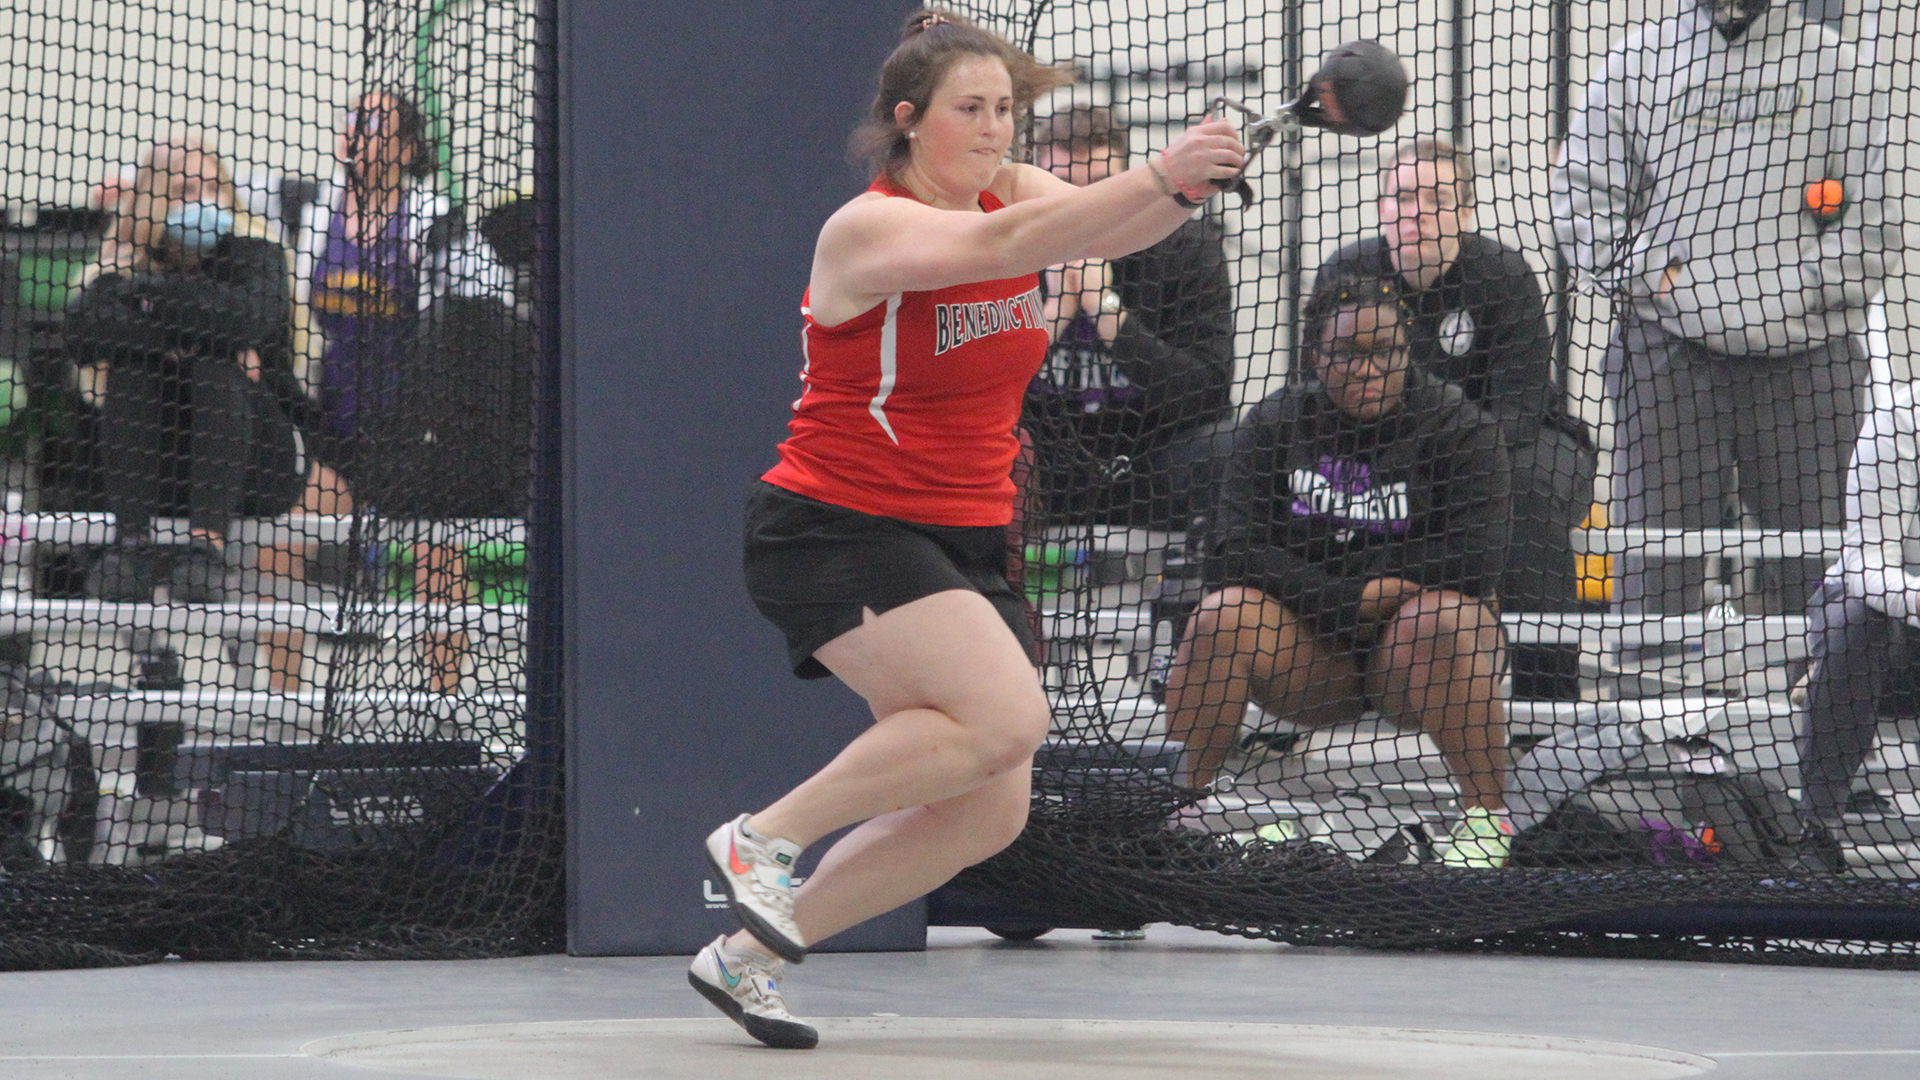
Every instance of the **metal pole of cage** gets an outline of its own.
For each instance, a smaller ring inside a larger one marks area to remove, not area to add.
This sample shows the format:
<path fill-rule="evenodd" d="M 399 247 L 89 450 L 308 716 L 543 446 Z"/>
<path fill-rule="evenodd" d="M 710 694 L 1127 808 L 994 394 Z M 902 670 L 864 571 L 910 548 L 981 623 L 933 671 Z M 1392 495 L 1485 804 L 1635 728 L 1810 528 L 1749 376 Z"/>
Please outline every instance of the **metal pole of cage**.
<path fill-rule="evenodd" d="M 559 108 L 558 33 L 560 0 L 539 0 L 537 18 L 534 169 L 537 259 L 535 279 L 536 331 L 539 351 L 538 382 L 535 394 L 533 490 L 528 513 L 526 688 L 525 740 L 527 758 L 534 763 L 536 788 L 548 790 L 557 782 L 562 755 L 564 673 L 562 488 L 564 443 L 560 431 L 565 374 L 561 365 L 561 304 L 557 292 L 561 271 L 558 238 L 560 126 Z"/>
<path fill-rule="evenodd" d="M 1468 132 L 1470 117 L 1470 53 L 1468 0 L 1453 0 L 1449 16 L 1450 28 L 1450 138 L 1455 148 L 1469 151 Z"/>
<path fill-rule="evenodd" d="M 1284 310 L 1287 327 L 1288 375 L 1290 381 L 1303 373 L 1297 367 L 1301 353 L 1302 336 L 1299 318 L 1301 308 L 1303 224 L 1303 132 L 1299 125 L 1291 125 L 1282 137 L 1281 200 L 1281 255 L 1284 289 Z M 1282 15 L 1282 85 L 1290 89 L 1302 88 L 1304 76 L 1303 39 L 1303 0 L 1286 0 Z"/>
<path fill-rule="evenodd" d="M 1552 0 L 1549 57 L 1553 144 L 1550 150 L 1556 157 L 1569 134 L 1571 113 L 1571 10 L 1573 0 Z M 1571 267 L 1557 242 L 1553 247 L 1552 291 L 1554 299 L 1554 325 L 1553 330 L 1555 371 L 1563 401 L 1567 399 L 1570 392 L 1571 341 L 1573 325 Z"/>

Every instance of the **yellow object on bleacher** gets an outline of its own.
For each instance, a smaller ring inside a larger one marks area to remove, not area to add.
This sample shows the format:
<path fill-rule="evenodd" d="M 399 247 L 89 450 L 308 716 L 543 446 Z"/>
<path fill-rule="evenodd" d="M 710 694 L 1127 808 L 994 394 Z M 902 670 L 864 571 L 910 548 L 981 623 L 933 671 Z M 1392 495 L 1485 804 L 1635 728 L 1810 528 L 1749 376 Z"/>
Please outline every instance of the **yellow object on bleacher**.
<path fill-rule="evenodd" d="M 1615 581 L 1612 556 L 1603 554 L 1580 554 L 1576 556 L 1577 594 L 1582 603 L 1609 603 L 1614 599 Z M 1604 529 L 1609 526 L 1605 504 L 1594 503 L 1579 528 L 1586 529 Z"/>

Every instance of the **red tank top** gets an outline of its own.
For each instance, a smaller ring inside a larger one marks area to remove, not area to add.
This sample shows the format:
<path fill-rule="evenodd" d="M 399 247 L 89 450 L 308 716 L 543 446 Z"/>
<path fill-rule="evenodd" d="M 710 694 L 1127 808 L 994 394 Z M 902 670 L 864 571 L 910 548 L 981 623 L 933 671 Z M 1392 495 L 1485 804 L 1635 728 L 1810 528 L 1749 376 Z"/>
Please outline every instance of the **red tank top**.
<path fill-rule="evenodd" d="M 780 461 L 762 479 L 798 494 L 866 513 L 937 525 L 986 526 L 1009 524 L 1014 490 L 1009 472 L 1019 447 L 1015 432 L 1025 389 L 1038 370 L 1048 345 L 1037 273 L 1020 277 L 894 294 L 867 311 L 834 327 L 815 323 L 805 303 L 803 393 L 794 404 L 789 436 L 779 447 Z M 882 179 L 870 189 L 893 197 L 913 197 Z M 1003 208 L 997 197 L 982 191 L 979 204 L 987 213 Z"/>

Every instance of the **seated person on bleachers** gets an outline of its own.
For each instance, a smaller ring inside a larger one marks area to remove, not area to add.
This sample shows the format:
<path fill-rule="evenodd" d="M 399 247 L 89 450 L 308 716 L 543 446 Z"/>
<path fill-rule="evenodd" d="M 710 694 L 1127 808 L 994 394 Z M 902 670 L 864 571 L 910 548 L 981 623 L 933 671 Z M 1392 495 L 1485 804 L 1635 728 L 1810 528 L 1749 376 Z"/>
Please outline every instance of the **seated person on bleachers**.
<path fill-rule="evenodd" d="M 466 233 L 463 212 L 430 183 L 439 159 L 422 113 L 404 94 L 382 89 L 362 94 L 345 114 L 338 149 L 341 168 L 306 209 L 296 256 L 296 288 L 311 317 L 309 353 L 319 364 L 320 423 L 328 459 L 338 467 L 358 497 L 391 515 L 393 501 L 423 502 L 492 478 L 471 476 L 405 477 L 406 470 L 381 456 L 410 453 L 426 432 L 398 433 L 396 413 L 434 408 L 432 388 L 415 387 L 420 347 L 436 305 L 474 299 L 490 315 L 508 318 L 513 297 L 510 276 L 481 237 Z M 506 513 L 420 516 L 513 516 L 525 511 L 516 505 Z M 452 388 L 442 387 L 438 398 L 453 399 Z"/>
<path fill-rule="evenodd" d="M 322 454 L 342 473 L 356 500 L 389 520 L 519 517 L 525 514 L 531 414 L 531 341 L 512 313 L 512 279 L 482 238 L 465 231 L 463 211 L 430 184 L 439 159 L 423 114 L 405 95 L 389 88 L 362 93 L 347 112 L 339 139 L 340 170 L 306 209 L 298 248 L 296 286 L 311 318 L 309 353 L 318 363 Z M 414 596 L 443 603 L 464 603 L 470 592 L 463 553 L 448 546 L 413 544 Z M 458 688 L 465 649 L 463 634 L 430 634 L 426 642 L 429 689 L 450 693 Z M 298 674 L 287 669 L 278 678 L 292 686 Z"/>
<path fill-rule="evenodd" d="M 1025 423 L 1035 442 L 1036 468 L 1033 479 L 1037 508 L 1049 518 L 1161 529 L 1185 529 L 1192 513 L 1205 511 L 1216 465 L 1231 435 L 1234 319 L 1232 295 L 1219 226 L 1204 213 L 1183 224 L 1167 238 L 1137 253 L 1113 261 L 1091 260 L 1047 273 L 1048 309 L 1054 316 L 1054 342 L 1028 393 Z M 1036 133 L 1035 164 L 1077 185 L 1088 185 L 1127 168 L 1128 135 L 1105 108 L 1080 106 L 1054 114 Z"/>
<path fill-rule="evenodd" d="M 86 578 L 89 597 L 118 602 L 151 602 L 163 553 L 150 543 L 152 518 L 171 514 L 188 518 L 192 540 L 171 562 L 169 596 L 177 602 L 216 603 L 225 598 L 225 543 L 230 523 L 238 516 L 278 516 L 301 504 L 316 510 L 338 480 L 310 457 L 298 428 L 307 401 L 294 370 L 286 251 L 234 205 L 225 167 L 213 152 L 189 136 L 154 143 L 140 158 L 129 188 L 119 195 L 114 225 L 69 307 L 63 326 L 65 349 L 80 374 L 83 391 L 102 409 L 98 429 L 106 508 L 117 518 L 117 542 L 99 557 Z"/>
<path fill-rule="evenodd" d="M 1567 611 L 1578 607 L 1575 565 L 1568 533 L 1585 518 L 1594 494 L 1595 454 L 1584 424 L 1568 415 L 1554 378 L 1551 334 L 1537 277 L 1521 253 L 1476 230 L 1476 190 L 1472 156 L 1437 138 L 1423 138 L 1401 145 L 1381 172 L 1378 208 L 1381 234 L 1343 247 L 1320 270 L 1397 275 L 1412 313 L 1410 345 L 1415 366 L 1462 388 L 1468 399 L 1496 417 L 1514 467 L 1512 540 L 1497 590 L 1504 611 Z"/>
<path fill-rule="evenodd" d="M 1915 404 L 1916 383 L 1897 388 L 1890 403 L 1869 413 L 1855 446 L 1844 498 L 1847 518 L 1842 553 L 1813 592 L 1808 607 L 1809 678 L 1799 748 L 1804 829 L 1799 846 L 1807 865 L 1838 873 L 1846 869 L 1835 835 L 1849 798 L 1852 781 L 1872 749 L 1884 694 L 1896 683 L 1912 684 L 1911 670 L 1920 664 L 1920 497 L 1920 407 Z"/>
<path fill-rule="evenodd" d="M 1506 748 L 1504 703 L 1498 690 L 1503 648 L 1498 616 L 1482 601 L 1499 575 L 1508 538 L 1510 468 L 1496 422 L 1453 387 L 1412 366 L 1400 286 L 1394 276 L 1322 274 L 1302 316 L 1313 378 L 1284 388 L 1255 406 L 1235 432 L 1216 534 L 1208 538 L 1207 596 L 1190 618 L 1167 682 L 1168 734 L 1186 743 L 1190 785 L 1204 788 L 1217 778 L 1250 700 L 1267 712 L 1303 727 L 1355 721 L 1370 703 L 1390 722 L 1431 736 L 1458 787 L 1463 814 L 1444 859 L 1453 866 L 1503 866 L 1512 835 L 1502 800 Z"/>

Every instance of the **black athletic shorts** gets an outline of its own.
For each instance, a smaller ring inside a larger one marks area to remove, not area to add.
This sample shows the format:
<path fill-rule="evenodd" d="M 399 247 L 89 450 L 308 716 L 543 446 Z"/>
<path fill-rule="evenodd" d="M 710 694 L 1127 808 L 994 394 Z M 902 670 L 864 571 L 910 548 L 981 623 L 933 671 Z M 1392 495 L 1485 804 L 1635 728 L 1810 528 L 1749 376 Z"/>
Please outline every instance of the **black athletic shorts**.
<path fill-rule="evenodd" d="M 821 678 L 832 674 L 812 656 L 820 647 L 864 623 L 864 608 L 879 614 L 936 593 L 962 588 L 981 594 L 994 606 L 1029 657 L 1036 649 L 1025 602 L 1007 581 L 1008 547 L 1007 528 L 929 525 L 867 514 L 809 498 L 759 480 L 751 491 L 746 508 L 744 565 L 749 592 L 757 608 L 787 636 L 790 665 L 800 678 Z"/>

